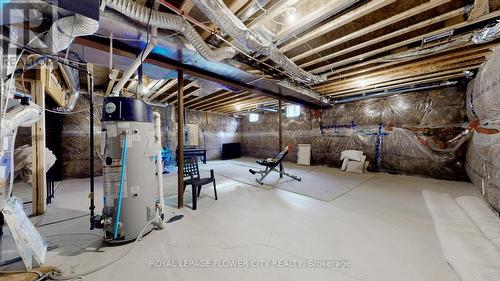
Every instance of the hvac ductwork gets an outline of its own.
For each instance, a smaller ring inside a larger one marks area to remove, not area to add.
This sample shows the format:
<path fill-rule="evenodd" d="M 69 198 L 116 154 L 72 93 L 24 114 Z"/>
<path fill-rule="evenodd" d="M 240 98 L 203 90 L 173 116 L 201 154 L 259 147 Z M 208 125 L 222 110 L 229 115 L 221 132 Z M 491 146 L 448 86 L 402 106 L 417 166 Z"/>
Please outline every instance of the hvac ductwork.
<path fill-rule="evenodd" d="M 31 102 L 29 106 L 19 105 L 15 106 L 7 112 L 1 121 L 1 128 L 0 137 L 3 137 L 12 134 L 14 130 L 20 127 L 29 127 L 35 123 L 40 119 L 42 112 L 39 106 Z"/>
<path fill-rule="evenodd" d="M 207 61 L 220 61 L 224 59 L 232 58 L 237 53 L 232 47 L 226 47 L 213 50 L 208 46 L 193 27 L 185 20 L 179 16 L 162 12 L 152 11 L 147 7 L 133 1 L 127 0 L 104 0 L 106 6 L 120 13 L 144 24 L 148 23 L 149 15 L 151 11 L 151 17 L 149 20 L 150 25 L 161 29 L 165 29 L 181 33 Z"/>
<path fill-rule="evenodd" d="M 327 75 L 315 75 L 306 71 L 301 68 L 288 58 L 271 42 L 263 38 L 245 26 L 227 7 L 221 0 L 192 0 L 195 5 L 213 22 L 217 24 L 222 30 L 235 40 L 237 44 L 247 51 L 252 51 L 267 56 L 273 61 L 283 68 L 287 72 L 296 80 L 308 84 L 314 84 L 322 82 L 327 79 Z"/>
<path fill-rule="evenodd" d="M 488 25 L 483 29 L 482 30 L 475 33 L 472 37 L 471 41 L 475 43 L 476 44 L 481 44 L 486 43 L 492 41 L 500 36 L 500 20 L 496 20 L 496 21 Z"/>
<path fill-rule="evenodd" d="M 77 15 L 65 17 L 54 21 L 50 29 L 46 35 L 41 39 L 47 46 L 53 54 L 61 51 L 67 49 L 72 42 L 76 37 L 83 36 L 91 35 L 97 31 L 99 26 L 99 22 L 90 18 L 76 14 Z"/>
<path fill-rule="evenodd" d="M 79 75 L 78 70 L 67 66 L 68 65 L 59 64 L 60 67 L 62 67 L 68 76 L 68 80 L 69 80 L 71 85 L 70 86 L 71 90 L 70 97 L 66 105 L 67 106 L 57 108 L 57 111 L 68 112 L 74 111 L 73 110 L 80 95 L 80 86 Z"/>

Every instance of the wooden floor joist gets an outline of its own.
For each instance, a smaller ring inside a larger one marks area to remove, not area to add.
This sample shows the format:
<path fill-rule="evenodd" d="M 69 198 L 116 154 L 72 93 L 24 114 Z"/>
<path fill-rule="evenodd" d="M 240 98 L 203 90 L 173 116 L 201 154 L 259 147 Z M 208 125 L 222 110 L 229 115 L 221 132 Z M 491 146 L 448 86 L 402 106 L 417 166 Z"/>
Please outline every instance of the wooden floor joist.
<path fill-rule="evenodd" d="M 379 86 L 373 89 L 362 89 L 354 91 L 347 93 L 332 93 L 325 95 L 328 96 L 337 98 L 342 97 L 346 97 L 359 95 L 374 91 L 380 91 L 387 90 L 395 88 L 414 86 L 415 85 L 429 83 L 433 83 L 455 79 L 462 78 L 465 74 L 462 72 L 457 72 L 459 73 L 447 75 L 429 78 L 425 79 L 419 78 L 419 80 L 400 83 L 395 85 L 383 86 Z"/>
<path fill-rule="evenodd" d="M 398 22 L 405 19 L 419 14 L 430 10 L 446 3 L 450 2 L 452 0 L 435 0 L 423 4 L 408 10 L 402 13 L 398 14 L 379 22 L 373 24 L 354 32 L 345 35 L 320 46 L 312 49 L 308 51 L 302 53 L 292 58 L 293 61 L 297 61 L 320 52 L 334 47 L 351 40 L 365 35 L 377 30 Z"/>
<path fill-rule="evenodd" d="M 358 62 L 370 57 L 405 46 L 409 44 L 417 42 L 422 40 L 425 38 L 441 34 L 449 31 L 454 30 L 472 25 L 477 23 L 486 21 L 496 17 L 500 17 L 500 10 L 488 14 L 471 21 L 467 21 L 447 27 L 443 28 L 421 35 L 387 46 L 380 48 L 358 55 L 339 61 L 316 68 L 311 71 L 317 74 L 326 72 L 333 73 L 335 68 L 355 62 Z"/>
<path fill-rule="evenodd" d="M 177 81 L 176 79 L 173 79 L 167 82 L 156 91 L 149 97 L 152 101 L 153 100 L 160 96 L 162 94 L 176 85 Z"/>
<path fill-rule="evenodd" d="M 205 97 L 196 97 L 190 100 L 191 101 L 186 101 L 186 103 L 184 104 L 191 106 L 191 107 L 195 107 L 198 105 L 206 103 L 213 100 L 222 98 L 223 96 L 227 96 L 227 95 L 232 93 L 228 91 L 223 91 L 221 92 L 212 94 L 212 95 Z"/>
<path fill-rule="evenodd" d="M 331 60 L 342 55 L 359 50 L 371 45 L 374 45 L 381 42 L 421 29 L 457 16 L 462 15 L 466 12 L 464 8 L 460 8 L 453 11 L 444 14 L 421 22 L 393 32 L 378 37 L 371 40 L 367 41 L 328 55 L 323 56 L 320 58 L 309 61 L 300 65 L 302 67 L 306 67 L 314 65 L 321 62 Z"/>
<path fill-rule="evenodd" d="M 354 70 L 350 70 L 342 71 L 335 75 L 330 77 L 326 82 L 319 85 L 312 88 L 318 90 L 319 89 L 327 86 L 335 82 L 335 81 L 362 74 L 367 75 L 382 69 L 388 69 L 399 66 L 404 65 L 411 65 L 419 62 L 423 60 L 428 61 L 429 59 L 433 59 L 436 61 L 444 60 L 462 56 L 466 56 L 471 53 L 483 51 L 487 50 L 490 53 L 492 48 L 498 43 L 492 43 L 490 44 L 478 45 L 470 46 L 467 48 L 461 50 L 453 51 L 453 50 L 461 48 L 455 48 L 452 50 L 444 50 L 439 52 L 435 52 L 431 53 L 426 56 L 414 56 L 409 58 L 409 60 L 389 62 L 379 64 L 371 65 Z"/>
<path fill-rule="evenodd" d="M 227 105 L 234 104 L 236 107 L 236 105 L 253 98 L 260 97 L 256 95 L 248 94 L 250 95 L 244 95 L 243 97 L 237 98 L 230 98 L 226 101 L 222 101 L 214 103 L 211 105 L 205 105 L 197 108 L 195 109 L 204 110 L 208 110 Z"/>
<path fill-rule="evenodd" d="M 283 46 L 279 48 L 283 52 L 290 50 L 300 45 L 308 42 L 335 29 L 370 13 L 388 5 L 395 2 L 397 0 L 373 0 L 368 2 L 360 7 L 337 18 L 313 30 Z"/>
<path fill-rule="evenodd" d="M 226 95 L 218 96 L 217 96 L 216 100 L 214 96 L 215 100 L 211 99 L 210 100 L 208 99 L 194 104 L 190 105 L 191 108 L 198 109 L 206 108 L 206 107 L 214 105 L 221 104 L 228 101 L 231 102 L 231 101 L 235 102 L 243 98 L 250 96 L 250 94 L 246 93 L 246 92 L 241 94 L 229 93 L 224 94 Z"/>
<path fill-rule="evenodd" d="M 343 89 L 355 88 L 362 82 L 361 84 L 367 85 L 379 83 L 384 81 L 387 82 L 403 77 L 413 76 L 417 76 L 423 73 L 429 73 L 442 71 L 448 69 L 452 69 L 457 67 L 480 63 L 484 62 L 487 59 L 485 58 L 490 52 L 486 51 L 464 57 L 462 57 L 446 60 L 439 62 L 436 61 L 432 62 L 424 62 L 416 63 L 415 65 L 403 66 L 373 73 L 369 75 L 358 76 L 343 80 L 338 81 L 327 86 L 317 89 L 320 91 L 336 91 Z"/>
<path fill-rule="evenodd" d="M 477 69 L 480 65 L 480 63 L 476 63 L 478 64 L 473 64 L 469 66 L 455 69 L 448 70 L 440 72 L 423 75 L 417 76 L 410 76 L 410 77 L 394 81 L 381 83 L 353 89 L 338 91 L 327 91 L 334 94 L 331 94 L 336 96 L 340 95 L 354 92 L 354 90 L 359 92 L 362 91 L 366 91 L 376 89 L 387 86 L 397 86 L 409 82 L 418 82 L 430 78 L 443 79 L 444 76 L 451 74 L 462 74 L 464 77 L 464 71 Z"/>

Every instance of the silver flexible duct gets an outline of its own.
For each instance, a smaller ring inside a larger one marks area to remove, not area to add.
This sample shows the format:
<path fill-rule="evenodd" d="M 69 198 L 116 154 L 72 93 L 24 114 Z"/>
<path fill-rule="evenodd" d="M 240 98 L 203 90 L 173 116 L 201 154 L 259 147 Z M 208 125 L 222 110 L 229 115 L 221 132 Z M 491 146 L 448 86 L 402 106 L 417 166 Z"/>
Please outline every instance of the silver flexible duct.
<path fill-rule="evenodd" d="M 492 41 L 496 39 L 500 36 L 500 20 L 496 20 L 495 22 L 489 24 L 483 29 L 475 33 L 472 37 L 471 41 L 475 43 L 476 44 L 483 44 Z"/>
<path fill-rule="evenodd" d="M 217 24 L 220 28 L 236 41 L 242 48 L 251 51 L 267 56 L 273 61 L 279 65 L 295 79 L 308 84 L 314 84 L 322 82 L 327 79 L 327 75 L 315 75 L 302 69 L 287 57 L 271 42 L 263 38 L 245 26 L 227 7 L 222 0 L 192 0 L 195 5 L 213 22 Z"/>
<path fill-rule="evenodd" d="M 1 121 L 1 128 L 0 137 L 3 137 L 13 133 L 18 127 L 28 127 L 34 124 L 40 119 L 42 112 L 39 106 L 31 102 L 29 106 L 19 105 L 15 106 L 8 111 Z"/>
<path fill-rule="evenodd" d="M 41 39 L 53 53 L 59 52 L 68 48 L 71 43 L 75 37 L 90 35 L 96 32 L 99 26 L 99 22 L 90 18 L 77 14 L 73 16 L 65 17 L 54 21 L 50 29 L 46 35 Z"/>
<path fill-rule="evenodd" d="M 162 29 L 166 29 L 181 33 L 207 61 L 220 61 L 224 59 L 232 58 L 236 54 L 236 50 L 230 47 L 226 47 L 213 50 L 208 46 L 194 28 L 185 20 L 179 16 L 153 10 L 151 13 L 150 25 Z M 136 2 L 128 0 L 105 0 L 105 5 L 110 8 L 120 13 L 144 24 L 147 24 L 150 11 L 150 9 Z"/>
<path fill-rule="evenodd" d="M 60 64 L 58 65 L 63 68 L 68 75 L 69 80 L 71 85 L 69 85 L 71 89 L 70 97 L 67 103 L 64 107 L 61 107 L 57 108 L 57 111 L 68 112 L 74 111 L 73 110 L 80 95 L 80 86 L 79 75 L 78 70 L 72 68 L 66 65 Z"/>

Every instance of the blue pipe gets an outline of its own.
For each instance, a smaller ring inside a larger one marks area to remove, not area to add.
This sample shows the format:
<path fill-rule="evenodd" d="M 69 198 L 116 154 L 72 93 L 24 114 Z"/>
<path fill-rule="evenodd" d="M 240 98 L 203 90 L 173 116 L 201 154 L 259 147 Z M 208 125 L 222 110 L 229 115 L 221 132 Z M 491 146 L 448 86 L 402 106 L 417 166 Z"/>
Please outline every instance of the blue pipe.
<path fill-rule="evenodd" d="M 123 189 L 123 185 L 125 173 L 125 166 L 127 153 L 127 149 L 128 139 L 126 133 L 124 139 L 123 144 L 122 159 L 122 163 L 119 188 L 119 195 L 117 209 L 116 219 L 114 229 L 114 239 L 117 239 L 118 233 L 118 227 L 120 219 L 121 208 L 122 202 Z"/>

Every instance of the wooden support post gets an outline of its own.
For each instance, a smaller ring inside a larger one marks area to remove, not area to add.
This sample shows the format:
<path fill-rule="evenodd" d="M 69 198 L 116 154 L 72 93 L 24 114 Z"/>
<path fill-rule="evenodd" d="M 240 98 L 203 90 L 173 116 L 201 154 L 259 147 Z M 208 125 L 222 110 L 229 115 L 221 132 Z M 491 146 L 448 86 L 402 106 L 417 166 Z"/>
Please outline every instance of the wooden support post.
<path fill-rule="evenodd" d="M 183 208 L 183 197 L 184 191 L 183 184 L 184 178 L 183 171 L 184 157 L 183 153 L 184 147 L 184 101 L 183 90 L 184 78 L 182 70 L 178 70 L 177 87 L 177 104 L 178 126 L 178 208 Z"/>
<path fill-rule="evenodd" d="M 44 66 L 37 73 L 37 80 L 31 83 L 31 89 L 33 101 L 35 103 L 42 109 L 42 115 L 40 120 L 32 126 L 32 171 L 33 169 L 32 178 L 32 215 L 40 215 L 44 213 L 46 209 L 46 178 L 45 155 L 46 138 L 45 131 L 45 86 L 42 77 L 47 70 Z"/>
<path fill-rule="evenodd" d="M 278 121 L 279 125 L 278 130 L 279 137 L 278 139 L 279 147 L 279 151 L 280 153 L 283 148 L 283 132 L 282 125 L 283 119 L 282 114 L 283 116 L 282 109 L 282 99 L 279 99 L 278 104 Z M 283 167 L 281 163 L 280 164 L 280 171 L 283 171 Z M 280 178 L 284 177 L 282 176 L 284 175 L 280 174 Z"/>

